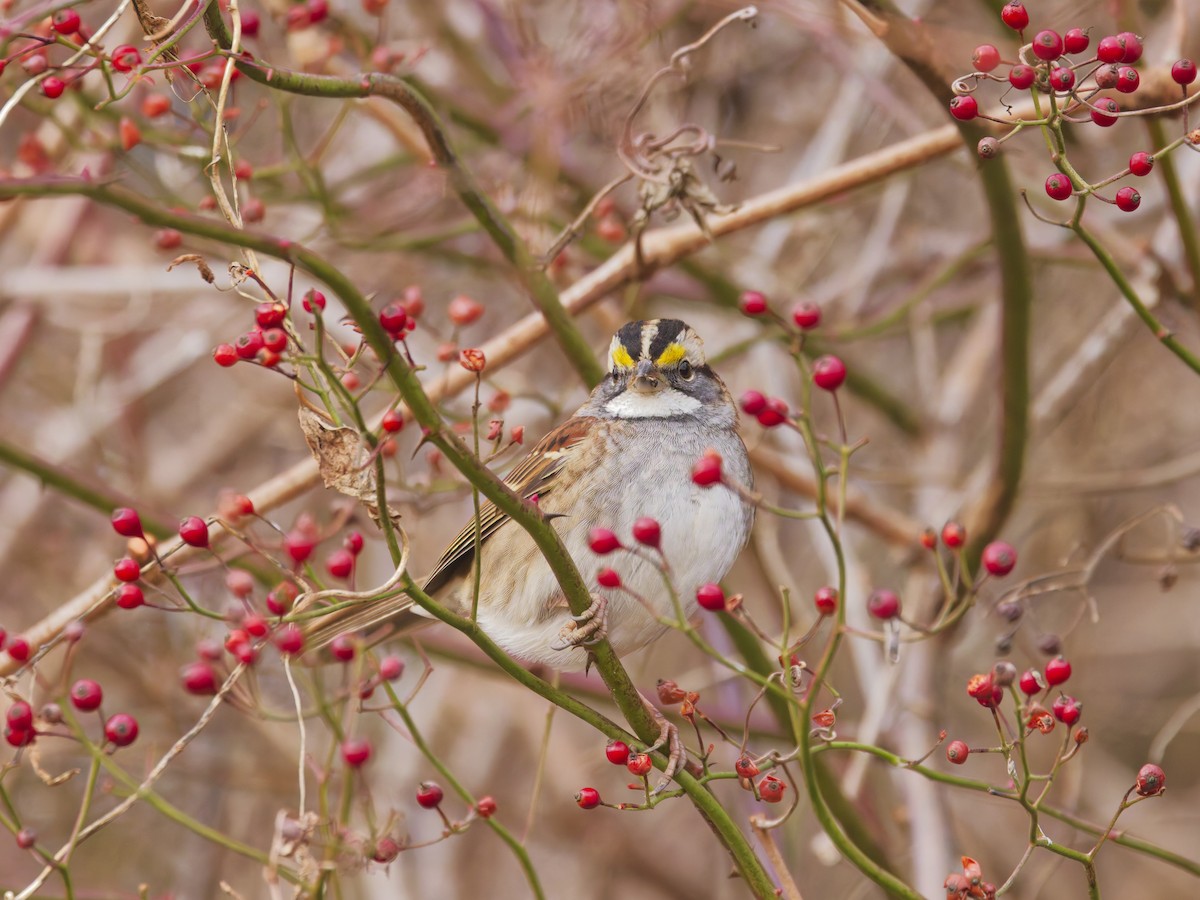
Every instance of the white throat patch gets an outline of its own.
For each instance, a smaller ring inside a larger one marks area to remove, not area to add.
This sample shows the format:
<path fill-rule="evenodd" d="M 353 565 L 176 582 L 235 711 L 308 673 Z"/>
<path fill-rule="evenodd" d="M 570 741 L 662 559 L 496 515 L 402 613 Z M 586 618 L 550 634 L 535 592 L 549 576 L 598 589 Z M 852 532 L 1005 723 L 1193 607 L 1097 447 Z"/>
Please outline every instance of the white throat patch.
<path fill-rule="evenodd" d="M 694 412 L 700 408 L 701 402 L 697 399 L 670 387 L 648 394 L 640 393 L 631 389 L 626 390 L 608 402 L 605 408 L 611 415 L 621 418 L 665 418 Z"/>

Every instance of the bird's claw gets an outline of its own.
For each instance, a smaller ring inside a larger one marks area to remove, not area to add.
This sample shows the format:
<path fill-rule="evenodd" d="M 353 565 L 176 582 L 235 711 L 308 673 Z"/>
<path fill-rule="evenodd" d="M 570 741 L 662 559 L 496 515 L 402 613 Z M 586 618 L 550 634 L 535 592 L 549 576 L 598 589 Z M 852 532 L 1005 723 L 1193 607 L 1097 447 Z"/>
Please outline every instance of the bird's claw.
<path fill-rule="evenodd" d="M 595 645 L 607 637 L 607 599 L 601 596 L 593 596 L 592 604 L 581 614 L 571 616 L 571 620 L 560 631 L 558 639 L 551 644 L 551 648 L 557 651 L 562 651 L 582 646 L 587 647 Z"/>
<path fill-rule="evenodd" d="M 678 727 L 672 723 L 651 703 L 642 695 L 643 705 L 654 720 L 659 730 L 658 738 L 654 744 L 647 748 L 647 754 L 666 747 L 668 759 L 662 778 L 651 793 L 657 795 L 666 789 L 675 775 L 687 765 L 688 759 Z"/>

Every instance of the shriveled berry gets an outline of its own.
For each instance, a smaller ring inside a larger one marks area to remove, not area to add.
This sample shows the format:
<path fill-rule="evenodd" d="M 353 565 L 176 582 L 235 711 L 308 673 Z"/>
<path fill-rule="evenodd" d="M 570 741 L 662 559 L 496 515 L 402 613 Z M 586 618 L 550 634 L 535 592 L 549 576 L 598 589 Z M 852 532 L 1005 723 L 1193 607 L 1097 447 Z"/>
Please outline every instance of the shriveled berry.
<path fill-rule="evenodd" d="M 825 355 L 817 359 L 813 365 L 813 381 L 819 387 L 828 391 L 836 391 L 845 381 L 847 372 L 846 367 L 841 359 L 832 355 Z"/>
<path fill-rule="evenodd" d="M 1086 51 L 1090 43 L 1090 36 L 1083 29 L 1077 28 L 1072 28 L 1063 35 L 1064 47 L 1064 52 L 1068 54 L 1078 54 Z"/>
<path fill-rule="evenodd" d="M 119 508 L 113 511 L 111 518 L 112 527 L 117 534 L 127 537 L 144 537 L 144 530 L 137 512 L 130 508 Z"/>
<path fill-rule="evenodd" d="M 416 795 L 416 799 L 419 805 L 427 809 L 433 809 L 440 805 L 444 796 L 443 790 L 437 783 L 429 781 L 430 782 L 422 782 L 419 786 Z"/>
<path fill-rule="evenodd" d="M 597 574 L 597 583 L 601 586 L 606 588 L 615 589 L 620 587 L 622 582 L 619 573 L 610 568 L 603 568 Z"/>
<path fill-rule="evenodd" d="M 946 757 L 949 762 L 956 765 L 962 765 L 967 761 L 970 751 L 968 746 L 963 740 L 954 740 L 947 745 L 946 752 Z"/>
<path fill-rule="evenodd" d="M 1033 83 L 1036 77 L 1036 72 L 1032 67 L 1023 64 L 1019 64 L 1012 67 L 1008 77 L 1010 83 L 1013 87 L 1021 90 L 1028 89 Z"/>
<path fill-rule="evenodd" d="M 615 765 L 625 765 L 629 759 L 631 752 L 629 747 L 625 742 L 618 740 L 610 740 L 606 746 L 605 751 L 605 755 L 609 762 Z"/>
<path fill-rule="evenodd" d="M 643 777 L 650 772 L 653 767 L 652 761 L 649 755 L 644 753 L 631 754 L 626 764 L 628 771 L 636 777 Z"/>
<path fill-rule="evenodd" d="M 467 295 L 458 295 L 451 300 L 448 306 L 447 313 L 452 323 L 461 327 L 477 321 L 485 313 L 485 307 L 480 303 Z"/>
<path fill-rule="evenodd" d="M 750 290 L 742 293 L 739 298 L 739 309 L 745 315 L 753 317 L 764 315 L 768 310 L 768 303 L 766 297 L 762 292 Z"/>
<path fill-rule="evenodd" d="M 1129 167 L 1132 174 L 1140 177 L 1148 175 L 1153 170 L 1154 160 L 1154 156 L 1143 151 L 1139 151 L 1131 155 L 1129 162 Z"/>
<path fill-rule="evenodd" d="M 819 614 L 823 616 L 832 615 L 837 611 L 838 597 L 838 592 L 836 588 L 831 586 L 823 586 L 816 591 L 814 595 L 814 604 Z"/>
<path fill-rule="evenodd" d="M 622 545 L 614 532 L 605 528 L 593 528 L 589 533 L 589 548 L 598 555 L 606 555 L 622 547 Z"/>
<path fill-rule="evenodd" d="M 993 680 L 1001 687 L 1007 688 L 1013 684 L 1017 677 L 1017 670 L 1015 665 L 1011 661 L 1005 660 L 1000 660 L 993 666 L 992 673 Z"/>
<path fill-rule="evenodd" d="M 210 696 L 217 693 L 217 680 L 215 671 L 212 665 L 206 660 L 196 660 L 183 667 L 180 674 L 181 682 L 188 693 L 201 696 Z"/>
<path fill-rule="evenodd" d="M 988 573 L 997 577 L 1007 576 L 1015 566 L 1017 559 L 1017 554 L 1015 550 L 1010 544 L 1000 541 L 996 541 L 985 546 L 981 556 L 981 562 Z"/>
<path fill-rule="evenodd" d="M 358 768 L 365 764 L 370 758 L 372 751 L 371 745 L 367 739 L 359 737 L 351 737 L 343 741 L 340 748 L 343 761 L 352 768 Z"/>
<path fill-rule="evenodd" d="M 1101 98 L 1094 103 L 1095 108 L 1091 110 L 1090 115 L 1094 123 L 1101 127 L 1110 127 L 1116 123 L 1118 118 L 1116 114 L 1120 112 L 1120 105 L 1113 98 Z"/>
<path fill-rule="evenodd" d="M 459 364 L 469 372 L 478 373 L 482 372 L 486 366 L 486 358 L 484 352 L 477 348 L 465 348 L 459 351 Z"/>
<path fill-rule="evenodd" d="M 726 597 L 721 587 L 714 583 L 707 583 L 700 586 L 696 592 L 696 599 L 701 608 L 710 611 L 721 611 L 726 609 Z"/>
<path fill-rule="evenodd" d="M 1120 67 L 1113 64 L 1099 66 L 1094 75 L 1097 86 L 1102 89 L 1108 89 L 1116 87 L 1120 77 Z"/>
<path fill-rule="evenodd" d="M 1115 197 L 1115 201 L 1118 208 L 1126 212 L 1131 212 L 1136 210 L 1140 206 L 1141 196 L 1139 192 L 1134 188 L 1130 186 L 1125 186 L 1118 190 Z"/>
<path fill-rule="evenodd" d="M 1055 31 L 1047 29 L 1038 32 L 1033 39 L 1032 44 L 1033 53 L 1040 59 L 1047 61 L 1052 61 L 1057 59 L 1062 55 L 1064 46 L 1062 37 Z"/>
<path fill-rule="evenodd" d="M 1071 663 L 1062 656 L 1057 656 L 1046 663 L 1044 667 L 1044 673 L 1046 682 L 1051 686 L 1055 686 L 1066 682 L 1070 677 L 1072 673 Z"/>
<path fill-rule="evenodd" d="M 995 158 L 1000 153 L 1000 145 L 997 139 L 991 136 L 987 136 L 979 140 L 977 147 L 977 155 L 982 159 L 989 160 Z"/>
<path fill-rule="evenodd" d="M 1195 62 L 1190 59 L 1185 58 L 1177 61 L 1171 66 L 1171 76 L 1174 81 L 1182 86 L 1190 85 L 1197 79 L 1197 68 Z"/>
<path fill-rule="evenodd" d="M 973 52 L 972 59 L 973 65 L 976 70 L 982 72 L 991 72 L 999 65 L 1001 58 L 998 48 L 991 44 L 983 44 L 976 47 Z"/>
<path fill-rule="evenodd" d="M 139 735 L 139 726 L 137 721 L 133 716 L 123 713 L 119 713 L 110 717 L 105 724 L 105 738 L 117 747 L 124 747 L 133 743 Z"/>
<path fill-rule="evenodd" d="M 1003 7 L 1001 11 L 1001 19 L 1007 26 L 1016 31 L 1021 31 L 1029 24 L 1029 14 L 1023 3 L 1013 0 Z"/>
<path fill-rule="evenodd" d="M 953 117 L 961 121 L 968 121 L 978 117 L 978 103 L 973 96 L 967 95 L 961 95 L 953 97 L 949 104 L 949 109 Z"/>
<path fill-rule="evenodd" d="M 583 809 L 588 810 L 595 808 L 601 804 L 601 798 L 599 793 L 595 788 L 589 787 L 583 787 L 575 794 L 575 800 L 578 806 Z"/>
<path fill-rule="evenodd" d="M 203 548 L 209 546 L 209 536 L 208 527 L 204 520 L 197 516 L 188 516 L 181 521 L 178 532 L 180 537 L 185 543 L 195 547 Z"/>
<path fill-rule="evenodd" d="M 1141 796 L 1155 796 L 1163 792 L 1165 788 L 1165 771 L 1157 765 L 1149 763 L 1142 766 L 1137 774 L 1136 785 L 1136 792 Z"/>
<path fill-rule="evenodd" d="M 115 601 L 118 606 L 123 609 L 133 609 L 144 605 L 145 601 L 144 593 L 140 587 L 135 584 L 128 583 L 120 586 L 117 591 Z"/>
<path fill-rule="evenodd" d="M 901 606 L 899 596 L 893 591 L 886 589 L 876 589 L 868 596 L 867 608 L 870 615 L 881 620 L 888 620 L 899 616 Z"/>

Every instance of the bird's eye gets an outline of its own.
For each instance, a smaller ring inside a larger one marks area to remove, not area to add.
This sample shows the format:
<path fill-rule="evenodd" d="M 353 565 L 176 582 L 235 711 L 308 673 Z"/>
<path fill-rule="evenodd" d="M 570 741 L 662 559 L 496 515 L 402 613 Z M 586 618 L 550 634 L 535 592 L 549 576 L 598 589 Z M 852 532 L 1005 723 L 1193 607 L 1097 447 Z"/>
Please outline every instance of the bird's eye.
<path fill-rule="evenodd" d="M 679 364 L 678 369 L 679 376 L 686 381 L 690 381 L 696 376 L 691 365 L 686 359 Z"/>

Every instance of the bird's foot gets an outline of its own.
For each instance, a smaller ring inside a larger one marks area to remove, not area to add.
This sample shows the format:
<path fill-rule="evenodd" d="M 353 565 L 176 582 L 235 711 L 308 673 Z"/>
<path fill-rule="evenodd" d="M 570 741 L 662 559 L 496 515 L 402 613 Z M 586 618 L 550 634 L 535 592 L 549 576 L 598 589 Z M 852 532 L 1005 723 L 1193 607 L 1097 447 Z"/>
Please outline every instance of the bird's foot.
<path fill-rule="evenodd" d="M 667 764 L 663 771 L 663 777 L 654 789 L 653 794 L 661 793 L 670 783 L 673 777 L 687 765 L 688 759 L 678 727 L 672 723 L 659 711 L 655 705 L 639 692 L 639 696 L 645 709 L 653 719 L 659 730 L 658 738 L 654 744 L 647 748 L 648 753 L 665 748 L 668 756 Z"/>
<path fill-rule="evenodd" d="M 561 651 L 581 646 L 586 647 L 594 645 L 607 637 L 607 599 L 601 596 L 593 595 L 592 603 L 581 615 L 575 616 L 560 630 L 558 639 L 551 644 L 551 648 L 557 651 Z"/>

